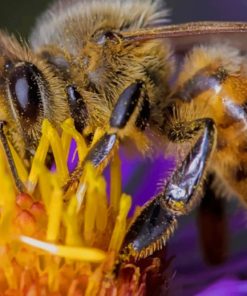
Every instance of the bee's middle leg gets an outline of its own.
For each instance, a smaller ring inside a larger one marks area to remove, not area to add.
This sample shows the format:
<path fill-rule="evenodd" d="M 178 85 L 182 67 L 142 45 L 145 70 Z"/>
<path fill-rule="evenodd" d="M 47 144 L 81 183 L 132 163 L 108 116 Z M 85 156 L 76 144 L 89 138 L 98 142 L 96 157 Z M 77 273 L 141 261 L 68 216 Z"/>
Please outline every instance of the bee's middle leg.
<path fill-rule="evenodd" d="M 139 257 L 145 257 L 151 254 L 156 250 L 162 248 L 175 228 L 177 221 L 177 217 L 188 213 L 198 201 L 200 195 L 200 191 L 206 168 L 207 162 L 211 155 L 215 145 L 216 132 L 214 122 L 210 119 L 206 118 L 183 124 L 180 127 L 180 132 L 179 136 L 180 140 L 187 137 L 190 130 L 193 135 L 200 131 L 202 132 L 192 148 L 179 167 L 175 171 L 166 185 L 163 191 L 155 197 L 152 201 L 147 204 L 131 226 L 126 235 L 122 248 L 123 253 L 129 253 Z"/>

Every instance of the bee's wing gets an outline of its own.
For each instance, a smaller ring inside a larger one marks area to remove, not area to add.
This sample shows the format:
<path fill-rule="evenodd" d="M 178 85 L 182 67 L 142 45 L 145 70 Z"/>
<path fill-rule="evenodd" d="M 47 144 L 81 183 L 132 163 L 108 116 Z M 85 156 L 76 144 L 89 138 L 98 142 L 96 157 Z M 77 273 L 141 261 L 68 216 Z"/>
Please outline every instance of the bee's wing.
<path fill-rule="evenodd" d="M 142 29 L 132 32 L 124 32 L 122 33 L 124 40 L 129 41 L 136 41 L 140 42 L 155 39 L 167 39 L 171 40 L 173 46 L 176 52 L 181 53 L 185 52 L 195 45 L 206 43 L 215 42 L 220 42 L 225 40 L 229 40 L 230 44 L 239 48 L 240 50 L 247 51 L 247 22 L 193 22 L 183 24 L 169 25 L 161 27 L 156 27 L 152 28 Z"/>

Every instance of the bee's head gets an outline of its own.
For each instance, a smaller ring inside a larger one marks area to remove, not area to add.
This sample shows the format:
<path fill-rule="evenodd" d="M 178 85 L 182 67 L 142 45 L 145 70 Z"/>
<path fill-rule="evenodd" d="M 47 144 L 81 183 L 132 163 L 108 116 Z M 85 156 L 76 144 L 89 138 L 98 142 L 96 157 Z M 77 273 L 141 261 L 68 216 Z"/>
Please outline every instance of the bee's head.
<path fill-rule="evenodd" d="M 118 97 L 120 92 L 130 83 L 138 79 L 147 80 L 151 82 L 159 87 L 160 82 L 166 80 L 169 66 L 166 59 L 169 55 L 169 46 L 159 41 L 136 42 L 123 40 L 121 36 L 123 32 L 131 32 L 164 24 L 167 20 L 168 11 L 164 7 L 164 2 L 160 0 L 108 0 L 104 1 L 98 0 L 88 1 L 84 0 L 71 2 L 62 1 L 52 7 L 41 19 L 31 38 L 31 42 L 34 50 L 38 50 L 42 47 L 51 45 L 64 50 L 69 58 L 71 75 L 74 83 L 82 89 L 91 91 L 103 95 L 109 101 L 113 101 Z"/>
<path fill-rule="evenodd" d="M 79 78 L 80 72 L 84 74 L 82 80 L 87 83 L 84 87 L 97 93 L 103 94 L 111 103 L 118 97 L 120 92 L 129 84 L 137 80 L 143 80 L 148 87 L 154 86 L 158 89 L 166 89 L 171 72 L 172 66 L 172 62 L 169 43 L 158 40 L 146 40 L 141 42 L 124 38 L 121 31 L 117 30 L 104 30 L 97 33 L 87 42 L 83 48 L 78 62 L 81 66 L 78 73 Z M 77 73 L 74 73 L 75 78 Z M 154 92 L 153 89 L 149 91 Z"/>
<path fill-rule="evenodd" d="M 50 67 L 41 59 L 33 54 L 25 44 L 21 44 L 13 37 L 11 37 L 0 31 L 0 121 L 5 122 L 4 129 L 8 138 L 21 155 L 29 157 L 34 153 L 41 135 L 41 128 L 44 117 L 48 119 L 56 126 L 67 117 L 65 114 L 68 113 L 63 97 L 66 97 L 63 88 L 59 86 L 62 82 L 59 77 L 55 77 Z"/>

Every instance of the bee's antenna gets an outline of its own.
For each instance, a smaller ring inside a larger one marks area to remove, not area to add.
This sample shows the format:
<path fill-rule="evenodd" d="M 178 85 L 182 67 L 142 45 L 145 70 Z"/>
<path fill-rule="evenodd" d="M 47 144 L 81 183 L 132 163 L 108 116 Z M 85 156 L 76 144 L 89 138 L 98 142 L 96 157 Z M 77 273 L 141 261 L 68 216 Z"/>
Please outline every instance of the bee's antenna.
<path fill-rule="evenodd" d="M 173 38 L 193 36 L 200 35 L 219 34 L 224 33 L 247 33 L 247 23 L 241 22 L 190 22 L 190 23 L 170 25 L 160 27 L 148 28 L 138 30 L 134 31 L 129 31 L 121 32 L 122 37 L 124 41 L 145 41 L 155 39 Z"/>

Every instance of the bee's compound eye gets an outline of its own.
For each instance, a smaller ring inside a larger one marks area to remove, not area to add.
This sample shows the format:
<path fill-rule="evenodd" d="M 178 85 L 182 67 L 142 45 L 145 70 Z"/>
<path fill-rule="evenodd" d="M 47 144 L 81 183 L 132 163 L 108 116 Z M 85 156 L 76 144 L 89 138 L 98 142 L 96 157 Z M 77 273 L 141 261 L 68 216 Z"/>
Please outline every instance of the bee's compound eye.
<path fill-rule="evenodd" d="M 36 66 L 30 63 L 22 63 L 17 65 L 10 71 L 8 80 L 9 84 L 9 89 L 11 97 L 11 101 L 15 110 L 17 111 L 19 116 L 23 119 L 27 121 L 35 121 L 37 118 L 42 108 L 42 89 L 41 91 L 42 83 L 42 75 Z"/>

